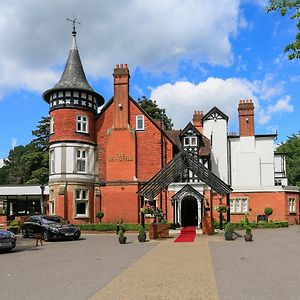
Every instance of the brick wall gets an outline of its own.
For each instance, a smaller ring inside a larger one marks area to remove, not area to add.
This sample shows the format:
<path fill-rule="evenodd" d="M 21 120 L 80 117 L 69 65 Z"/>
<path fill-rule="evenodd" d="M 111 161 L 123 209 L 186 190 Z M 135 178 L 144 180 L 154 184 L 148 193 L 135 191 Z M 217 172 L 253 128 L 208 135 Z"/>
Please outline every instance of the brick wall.
<path fill-rule="evenodd" d="M 51 111 L 50 116 L 54 118 L 54 134 L 50 134 L 49 142 L 66 141 L 82 141 L 90 143 L 95 143 L 95 114 L 89 111 L 78 109 L 67 108 L 63 109 L 62 108 Z M 76 132 L 76 115 L 84 116 L 88 116 L 88 133 L 80 133 Z"/>

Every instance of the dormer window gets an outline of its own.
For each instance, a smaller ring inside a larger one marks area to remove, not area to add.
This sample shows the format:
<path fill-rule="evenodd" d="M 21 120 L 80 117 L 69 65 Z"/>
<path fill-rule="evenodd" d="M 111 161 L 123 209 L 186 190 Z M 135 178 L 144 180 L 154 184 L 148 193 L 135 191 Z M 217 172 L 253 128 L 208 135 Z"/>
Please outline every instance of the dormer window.
<path fill-rule="evenodd" d="M 197 137 L 184 137 L 184 146 L 197 146 L 198 142 L 197 144 Z"/>

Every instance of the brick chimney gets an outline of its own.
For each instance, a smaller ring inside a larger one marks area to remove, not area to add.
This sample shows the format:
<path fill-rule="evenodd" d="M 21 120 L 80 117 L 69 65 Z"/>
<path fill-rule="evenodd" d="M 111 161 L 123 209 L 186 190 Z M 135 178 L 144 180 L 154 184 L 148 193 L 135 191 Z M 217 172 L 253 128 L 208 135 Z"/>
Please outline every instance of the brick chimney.
<path fill-rule="evenodd" d="M 203 134 L 203 128 L 202 121 L 203 115 L 203 111 L 195 111 L 193 117 L 193 124 L 196 129 L 202 134 Z"/>
<path fill-rule="evenodd" d="M 240 136 L 254 136 L 254 105 L 251 100 L 240 100 L 238 108 L 239 120 L 239 124 Z"/>
<path fill-rule="evenodd" d="M 129 70 L 126 64 L 117 64 L 113 74 L 114 80 L 114 129 L 124 129 L 128 127 L 129 121 L 129 81 L 130 77 Z"/>

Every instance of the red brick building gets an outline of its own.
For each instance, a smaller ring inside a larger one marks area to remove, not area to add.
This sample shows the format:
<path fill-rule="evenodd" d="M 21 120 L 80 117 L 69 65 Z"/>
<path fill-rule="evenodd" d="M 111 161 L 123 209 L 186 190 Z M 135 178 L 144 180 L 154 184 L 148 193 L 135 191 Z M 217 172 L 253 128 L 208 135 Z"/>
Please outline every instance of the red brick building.
<path fill-rule="evenodd" d="M 165 131 L 163 122 L 152 119 L 130 95 L 130 74 L 126 64 L 116 65 L 113 73 L 114 83 L 113 97 L 100 109 L 104 102 L 103 97 L 92 89 L 85 76 L 76 43 L 76 33 L 74 29 L 72 47 L 61 79 L 53 88 L 46 91 L 43 95 L 44 100 L 49 103 L 50 115 L 50 135 L 49 190 L 47 186 L 44 200 L 48 200 L 46 213 L 61 215 L 73 222 L 78 224 L 95 222 L 95 213 L 100 210 L 104 212 L 103 222 L 117 222 L 121 219 L 127 223 L 141 223 L 140 209 L 143 205 L 150 204 L 162 209 L 169 223 L 173 222 L 182 226 L 187 225 L 201 226 L 205 216 L 218 218 L 218 214 L 214 209 L 215 205 L 226 204 L 230 209 L 227 213 L 227 218 L 237 222 L 247 213 L 251 221 L 256 221 L 259 216 L 264 214 L 264 208 L 269 207 L 273 208 L 272 220 L 286 220 L 292 223 L 299 223 L 299 188 L 288 186 L 287 181 L 284 155 L 274 155 L 274 134 L 256 135 L 254 125 L 254 105 L 251 100 L 241 100 L 238 104 L 240 135 L 227 133 L 228 118 L 222 111 L 215 107 L 205 114 L 201 111 L 194 112 L 193 121 L 181 130 Z M 9 200 L 9 196 L 2 195 L 1 203 Z"/>

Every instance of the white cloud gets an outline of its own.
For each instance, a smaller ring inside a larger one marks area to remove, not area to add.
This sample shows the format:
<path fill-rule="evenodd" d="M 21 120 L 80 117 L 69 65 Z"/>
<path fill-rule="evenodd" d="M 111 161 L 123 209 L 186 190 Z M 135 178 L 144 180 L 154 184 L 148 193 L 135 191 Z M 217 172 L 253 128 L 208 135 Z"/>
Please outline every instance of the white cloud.
<path fill-rule="evenodd" d="M 255 103 L 259 103 L 254 93 L 254 85 L 246 79 L 236 78 L 223 79 L 210 77 L 206 81 L 195 84 L 188 82 L 177 82 L 173 84 L 168 83 L 155 88 L 151 91 L 151 99 L 156 100 L 159 106 L 166 108 L 167 113 L 175 123 L 175 128 L 183 128 L 192 119 L 192 115 L 195 110 L 203 110 L 205 114 L 214 106 L 216 106 L 231 118 L 235 119 L 239 100 L 246 99 L 252 99 Z"/>
<path fill-rule="evenodd" d="M 0 43 L 1 47 L 0 66 L 0 89 L 4 94 L 7 89 L 18 88 L 42 91 L 54 85 L 61 74 L 71 43 L 71 24 L 67 24 L 66 17 L 72 17 L 73 12 L 78 17 L 82 24 L 77 26 L 78 36 L 78 44 L 86 74 L 96 77 L 100 76 L 110 78 L 113 67 L 116 63 L 128 63 L 133 71 L 137 66 L 151 72 L 175 72 L 181 59 L 187 59 L 196 64 L 204 62 L 214 65 L 229 66 L 233 58 L 230 37 L 238 32 L 239 26 L 246 26 L 246 20 L 239 20 L 239 0 L 201 0 L 182 1 L 168 0 L 161 1 L 155 0 L 150 2 L 145 0 L 121 1 L 90 0 L 87 6 L 84 1 L 67 0 L 63 1 L 57 0 L 45 1 L 29 0 L 25 2 L 12 0 L 1 2 L 0 19 Z"/>
<path fill-rule="evenodd" d="M 172 119 L 176 128 L 183 128 L 188 122 L 192 120 L 192 115 L 195 110 L 203 110 L 205 114 L 215 105 L 230 118 L 231 124 L 236 122 L 237 118 L 237 109 L 239 100 L 249 99 L 253 100 L 255 106 L 256 122 L 260 124 L 265 124 L 271 121 L 272 117 L 278 113 L 289 113 L 293 111 L 293 107 L 290 103 L 290 96 L 286 95 L 279 99 L 275 98 L 281 90 L 271 84 L 271 80 L 267 80 L 256 81 L 253 83 L 246 79 L 242 78 L 233 78 L 223 79 L 210 77 L 206 81 L 195 84 L 185 81 L 180 81 L 173 84 L 167 83 L 152 89 L 151 94 L 151 99 L 156 100 L 159 106 L 165 108 L 167 113 Z M 266 106 L 264 101 L 258 101 L 264 99 L 268 96 L 268 106 Z"/>
<path fill-rule="evenodd" d="M 268 107 L 268 111 L 273 114 L 277 113 L 288 112 L 293 112 L 293 105 L 290 104 L 291 95 L 286 95 L 284 98 L 280 99 L 273 105 L 269 105 Z"/>

